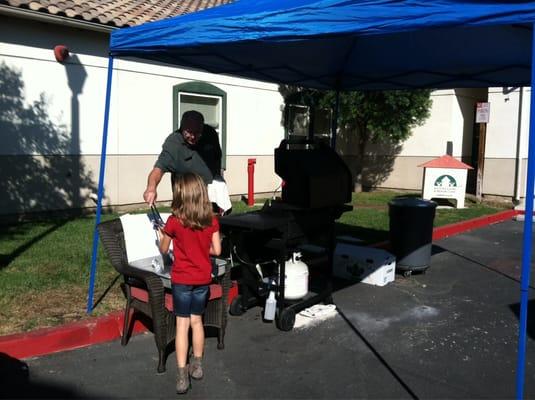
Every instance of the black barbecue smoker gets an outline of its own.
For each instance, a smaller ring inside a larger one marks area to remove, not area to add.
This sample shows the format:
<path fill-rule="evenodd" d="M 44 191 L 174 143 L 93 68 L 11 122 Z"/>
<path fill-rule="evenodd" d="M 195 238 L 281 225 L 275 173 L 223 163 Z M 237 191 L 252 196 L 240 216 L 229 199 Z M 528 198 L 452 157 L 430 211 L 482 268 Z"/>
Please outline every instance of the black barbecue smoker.
<path fill-rule="evenodd" d="M 267 202 L 261 210 L 221 217 L 220 222 L 222 232 L 228 238 L 230 256 L 239 266 L 239 295 L 231 302 L 230 313 L 236 316 L 257 305 L 263 305 L 269 292 L 275 290 L 277 303 L 276 323 L 279 329 L 286 331 L 293 329 L 296 313 L 319 302 L 332 303 L 332 265 L 335 242 L 334 228 L 335 222 L 343 213 L 353 208 L 345 203 L 351 202 L 352 178 L 347 165 L 333 149 L 321 142 L 304 138 L 300 140 L 283 140 L 275 152 L 275 171 L 284 181 L 281 198 Z M 294 251 L 300 251 L 310 271 L 309 292 L 304 298 L 297 300 L 285 300 L 285 263 Z"/>

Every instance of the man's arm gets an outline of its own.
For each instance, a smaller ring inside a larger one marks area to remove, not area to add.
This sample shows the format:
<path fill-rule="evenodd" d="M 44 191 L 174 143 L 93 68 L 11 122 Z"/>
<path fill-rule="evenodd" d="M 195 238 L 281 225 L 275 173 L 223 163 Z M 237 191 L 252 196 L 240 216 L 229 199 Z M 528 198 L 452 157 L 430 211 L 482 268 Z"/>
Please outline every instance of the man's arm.
<path fill-rule="evenodd" d="M 145 202 L 150 205 L 156 201 L 157 197 L 157 187 L 161 180 L 164 173 L 160 168 L 154 167 L 152 171 L 149 174 L 147 182 L 147 187 L 143 195 Z"/>

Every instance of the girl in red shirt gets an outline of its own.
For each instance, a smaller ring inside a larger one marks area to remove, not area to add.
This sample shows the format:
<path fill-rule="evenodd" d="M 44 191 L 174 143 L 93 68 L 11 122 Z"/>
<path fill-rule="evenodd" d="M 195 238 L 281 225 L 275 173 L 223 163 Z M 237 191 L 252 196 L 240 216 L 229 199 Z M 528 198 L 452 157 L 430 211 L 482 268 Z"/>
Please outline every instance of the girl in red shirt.
<path fill-rule="evenodd" d="M 176 393 L 186 393 L 189 387 L 189 377 L 200 380 L 203 376 L 201 361 L 204 347 L 204 328 L 202 322 L 202 318 L 209 296 L 209 285 L 211 281 L 211 266 L 210 255 L 219 255 L 221 251 L 221 245 L 218 222 L 212 211 L 212 205 L 208 197 L 206 186 L 199 175 L 192 173 L 187 173 L 176 178 L 173 187 L 172 213 L 161 233 L 160 250 L 164 255 L 168 250 L 172 239 L 174 260 L 171 271 L 171 278 L 173 297 L 173 304 L 177 327 L 175 344 L 178 368 Z M 188 367 L 187 362 L 187 354 L 189 346 L 188 337 L 190 326 L 192 331 L 192 339 L 193 355 Z"/>

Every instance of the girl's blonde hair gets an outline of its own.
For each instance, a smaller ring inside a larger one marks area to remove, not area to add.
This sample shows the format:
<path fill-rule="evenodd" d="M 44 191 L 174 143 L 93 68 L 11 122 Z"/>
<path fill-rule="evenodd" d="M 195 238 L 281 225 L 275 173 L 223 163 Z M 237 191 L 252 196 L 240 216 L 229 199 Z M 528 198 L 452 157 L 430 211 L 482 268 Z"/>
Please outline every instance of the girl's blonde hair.
<path fill-rule="evenodd" d="M 197 230 L 203 229 L 211 225 L 213 217 L 212 205 L 208 197 L 207 189 L 201 177 L 194 173 L 184 173 L 186 174 L 176 176 L 173 185 L 173 192 L 172 211 L 175 216 L 180 219 L 184 226 Z"/>

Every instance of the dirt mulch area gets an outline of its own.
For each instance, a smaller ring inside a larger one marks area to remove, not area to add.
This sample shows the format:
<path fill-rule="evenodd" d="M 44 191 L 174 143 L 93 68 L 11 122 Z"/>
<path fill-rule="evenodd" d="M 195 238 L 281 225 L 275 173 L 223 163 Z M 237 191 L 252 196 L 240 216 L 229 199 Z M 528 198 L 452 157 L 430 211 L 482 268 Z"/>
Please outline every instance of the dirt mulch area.
<path fill-rule="evenodd" d="M 95 307 L 90 317 L 86 312 L 87 302 L 87 288 L 76 286 L 70 286 L 59 289 L 51 289 L 39 292 L 29 292 L 18 296 L 9 301 L 10 305 L 0 312 L 0 318 L 2 322 L 0 326 L 0 335 L 8 335 L 43 328 L 52 327 L 79 320 L 104 315 L 112 311 L 124 309 L 125 300 L 118 284 L 115 284 Z M 95 293 L 96 302 L 103 293 Z"/>

